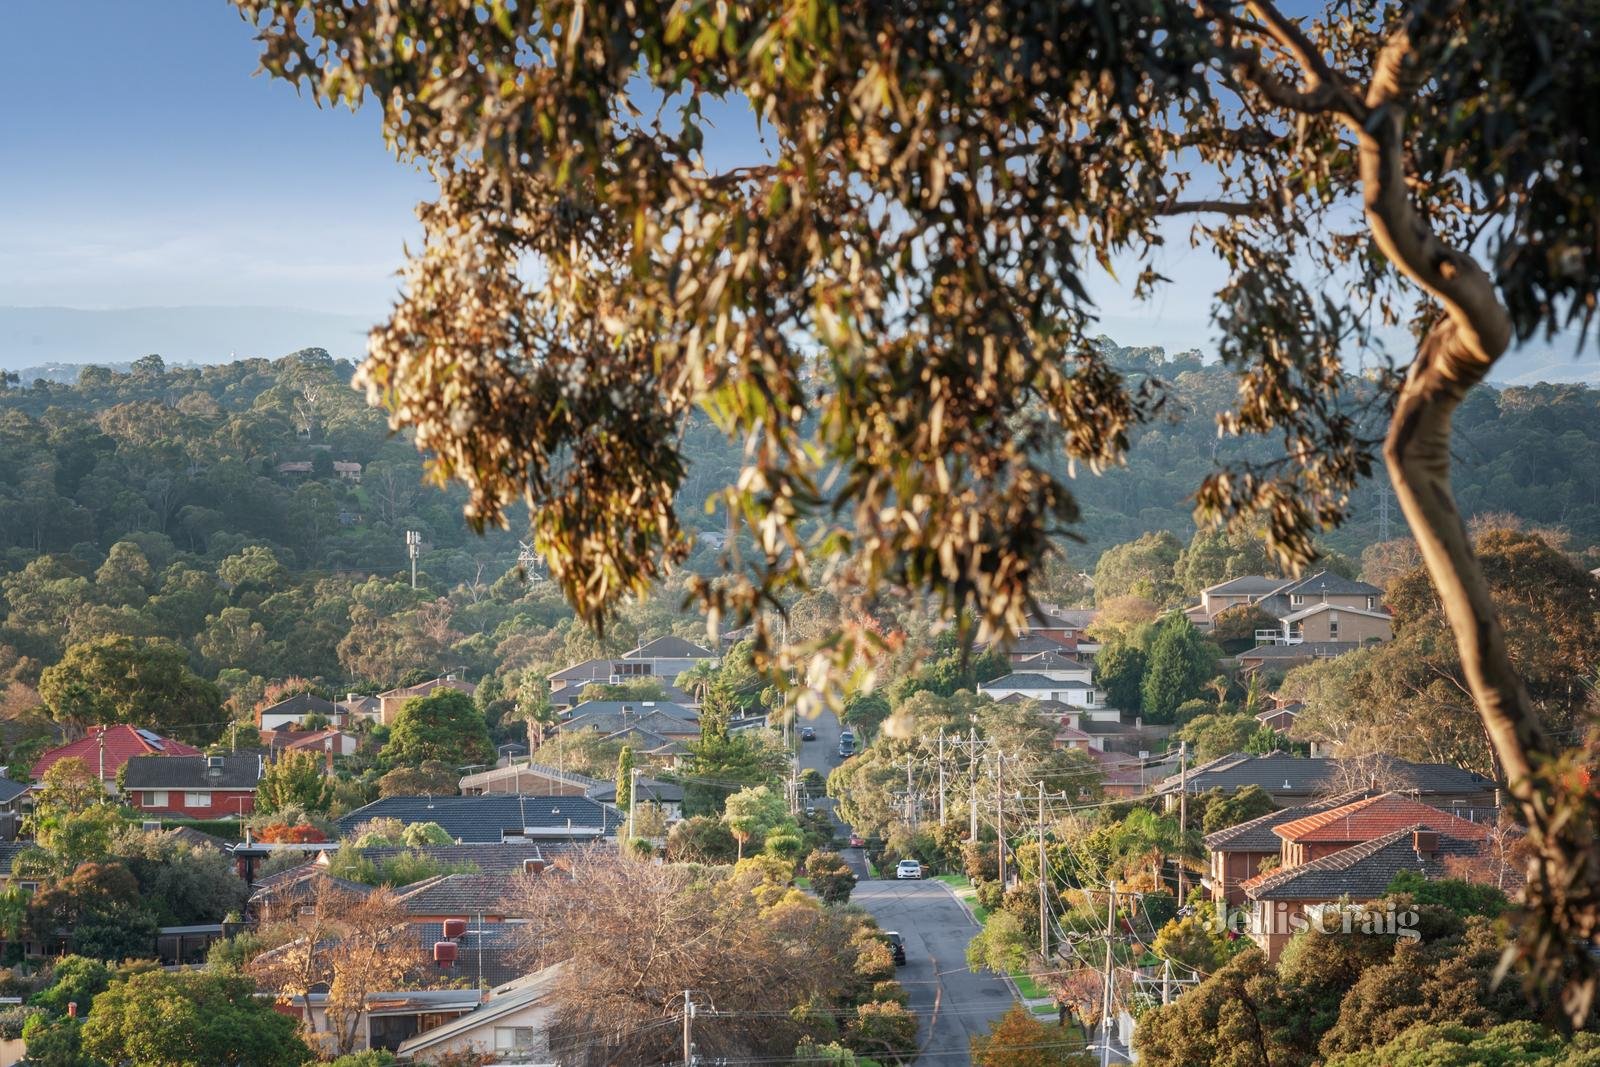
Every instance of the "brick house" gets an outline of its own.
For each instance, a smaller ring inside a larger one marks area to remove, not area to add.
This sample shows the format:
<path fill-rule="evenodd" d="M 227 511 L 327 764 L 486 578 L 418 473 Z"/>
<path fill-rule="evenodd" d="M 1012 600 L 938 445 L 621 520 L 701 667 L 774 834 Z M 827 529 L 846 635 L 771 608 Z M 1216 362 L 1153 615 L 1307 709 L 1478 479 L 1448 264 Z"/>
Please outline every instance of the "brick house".
<path fill-rule="evenodd" d="M 1363 903 L 1382 897 L 1397 874 L 1410 871 L 1430 880 L 1458 877 L 1480 880 L 1472 875 L 1474 865 L 1492 846 L 1483 836 L 1459 837 L 1417 823 L 1304 863 L 1259 875 L 1243 886 L 1250 908 L 1248 931 L 1272 962 L 1301 926 L 1349 903 Z"/>
<path fill-rule="evenodd" d="M 137 728 L 126 724 L 115 724 L 107 726 L 92 726 L 83 738 L 44 752 L 32 766 L 30 776 L 37 782 L 58 760 L 75 757 L 83 759 L 92 774 L 96 773 L 109 793 L 116 795 L 118 771 L 132 758 L 146 756 L 199 756 L 200 749 L 161 736 L 150 730 Z"/>
<path fill-rule="evenodd" d="M 1208 872 L 1201 880 L 1215 901 L 1224 901 L 1231 907 L 1245 903 L 1245 895 L 1241 885 L 1261 874 L 1260 865 L 1267 860 L 1281 860 L 1284 842 L 1274 831 L 1280 826 L 1313 814 L 1338 808 L 1371 795 L 1371 791 L 1357 791 L 1343 795 L 1274 811 L 1206 835 L 1203 842 L 1208 851 Z"/>
<path fill-rule="evenodd" d="M 128 759 L 124 782 L 129 803 L 138 810 L 156 815 L 204 819 L 239 817 L 253 813 L 257 787 L 264 765 L 263 757 L 253 754 L 238 756 L 138 756 Z"/>
<path fill-rule="evenodd" d="M 402 706 L 411 699 L 427 696 L 440 689 L 452 689 L 470 696 L 475 695 L 477 687 L 451 673 L 411 686 L 398 687 L 378 694 L 378 722 L 384 726 L 392 725 Z"/>

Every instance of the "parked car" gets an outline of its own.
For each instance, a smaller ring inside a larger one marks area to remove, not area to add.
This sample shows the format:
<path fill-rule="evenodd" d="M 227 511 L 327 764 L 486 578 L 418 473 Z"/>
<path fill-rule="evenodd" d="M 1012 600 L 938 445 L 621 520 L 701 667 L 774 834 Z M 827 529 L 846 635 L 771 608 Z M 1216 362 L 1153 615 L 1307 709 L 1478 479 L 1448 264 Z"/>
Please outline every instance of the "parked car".
<path fill-rule="evenodd" d="M 802 728 L 800 735 L 802 741 L 807 742 L 814 741 L 818 738 L 815 729 L 809 725 Z"/>
<path fill-rule="evenodd" d="M 861 848 L 865 847 L 865 840 L 863 836 L 859 834 L 852 833 L 849 838 L 849 847 L 854 848 Z"/>
<path fill-rule="evenodd" d="M 814 805 L 807 805 L 804 809 L 804 813 L 807 818 L 815 818 L 817 814 L 818 810 Z"/>
<path fill-rule="evenodd" d="M 921 879 L 923 875 L 922 863 L 914 859 L 903 859 L 897 864 L 896 873 L 896 879 Z"/>
<path fill-rule="evenodd" d="M 887 931 L 885 935 L 890 945 L 893 960 L 896 965 L 904 965 L 907 961 L 903 936 L 898 931 Z"/>

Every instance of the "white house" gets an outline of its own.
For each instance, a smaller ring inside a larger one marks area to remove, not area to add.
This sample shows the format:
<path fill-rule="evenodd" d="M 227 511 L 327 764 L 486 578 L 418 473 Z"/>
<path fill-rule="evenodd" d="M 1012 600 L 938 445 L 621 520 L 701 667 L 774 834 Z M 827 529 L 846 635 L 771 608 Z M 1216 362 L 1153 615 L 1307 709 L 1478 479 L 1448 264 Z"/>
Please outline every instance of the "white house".
<path fill-rule="evenodd" d="M 494 989 L 488 1000 L 478 1008 L 403 1041 L 395 1051 L 402 1060 L 426 1065 L 448 1057 L 493 1056 L 492 1062 L 555 1066 L 549 1045 L 549 1034 L 558 1007 L 552 994 L 566 975 L 567 964 L 559 963 Z"/>

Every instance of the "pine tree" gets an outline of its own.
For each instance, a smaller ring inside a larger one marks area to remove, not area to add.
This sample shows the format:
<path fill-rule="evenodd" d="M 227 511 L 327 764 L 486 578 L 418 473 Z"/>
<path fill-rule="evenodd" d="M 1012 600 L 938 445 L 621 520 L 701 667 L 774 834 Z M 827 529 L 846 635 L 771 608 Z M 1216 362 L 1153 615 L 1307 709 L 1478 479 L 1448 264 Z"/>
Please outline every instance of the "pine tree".
<path fill-rule="evenodd" d="M 616 806 L 625 812 L 631 803 L 632 773 L 634 766 L 634 756 L 631 746 L 625 744 L 619 752 L 616 776 Z"/>
<path fill-rule="evenodd" d="M 1155 722 L 1171 722 L 1179 705 L 1200 694 L 1206 680 L 1212 676 L 1215 656 L 1190 622 L 1181 615 L 1174 613 L 1161 622 L 1151 646 L 1142 691 L 1145 716 Z"/>

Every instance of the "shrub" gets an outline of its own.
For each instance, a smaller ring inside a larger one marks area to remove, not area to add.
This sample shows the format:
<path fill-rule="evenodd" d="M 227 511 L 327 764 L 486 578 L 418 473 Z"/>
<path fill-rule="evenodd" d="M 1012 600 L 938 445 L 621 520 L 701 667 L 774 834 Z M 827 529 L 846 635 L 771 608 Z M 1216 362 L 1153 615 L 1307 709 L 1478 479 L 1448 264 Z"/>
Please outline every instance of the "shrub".
<path fill-rule="evenodd" d="M 896 1060 L 908 1057 L 916 1052 L 916 1019 L 902 1005 L 892 1002 L 870 1002 L 859 1006 L 856 1017 L 847 1025 L 843 1043 L 859 1054 Z"/>
<path fill-rule="evenodd" d="M 984 880 L 975 883 L 975 891 L 977 902 L 981 908 L 991 911 L 998 910 L 1002 905 L 1004 897 L 1004 891 L 1002 885 L 996 880 Z"/>
<path fill-rule="evenodd" d="M 0 1039 L 15 1040 L 22 1037 L 24 1028 L 29 1019 L 42 1013 L 42 1009 L 36 1007 L 21 1005 L 13 1005 L 0 1010 Z"/>
<path fill-rule="evenodd" d="M 805 868 L 813 889 L 824 902 L 830 904 L 842 904 L 847 902 L 857 882 L 857 876 L 838 852 L 818 850 L 812 852 L 805 861 Z"/>

